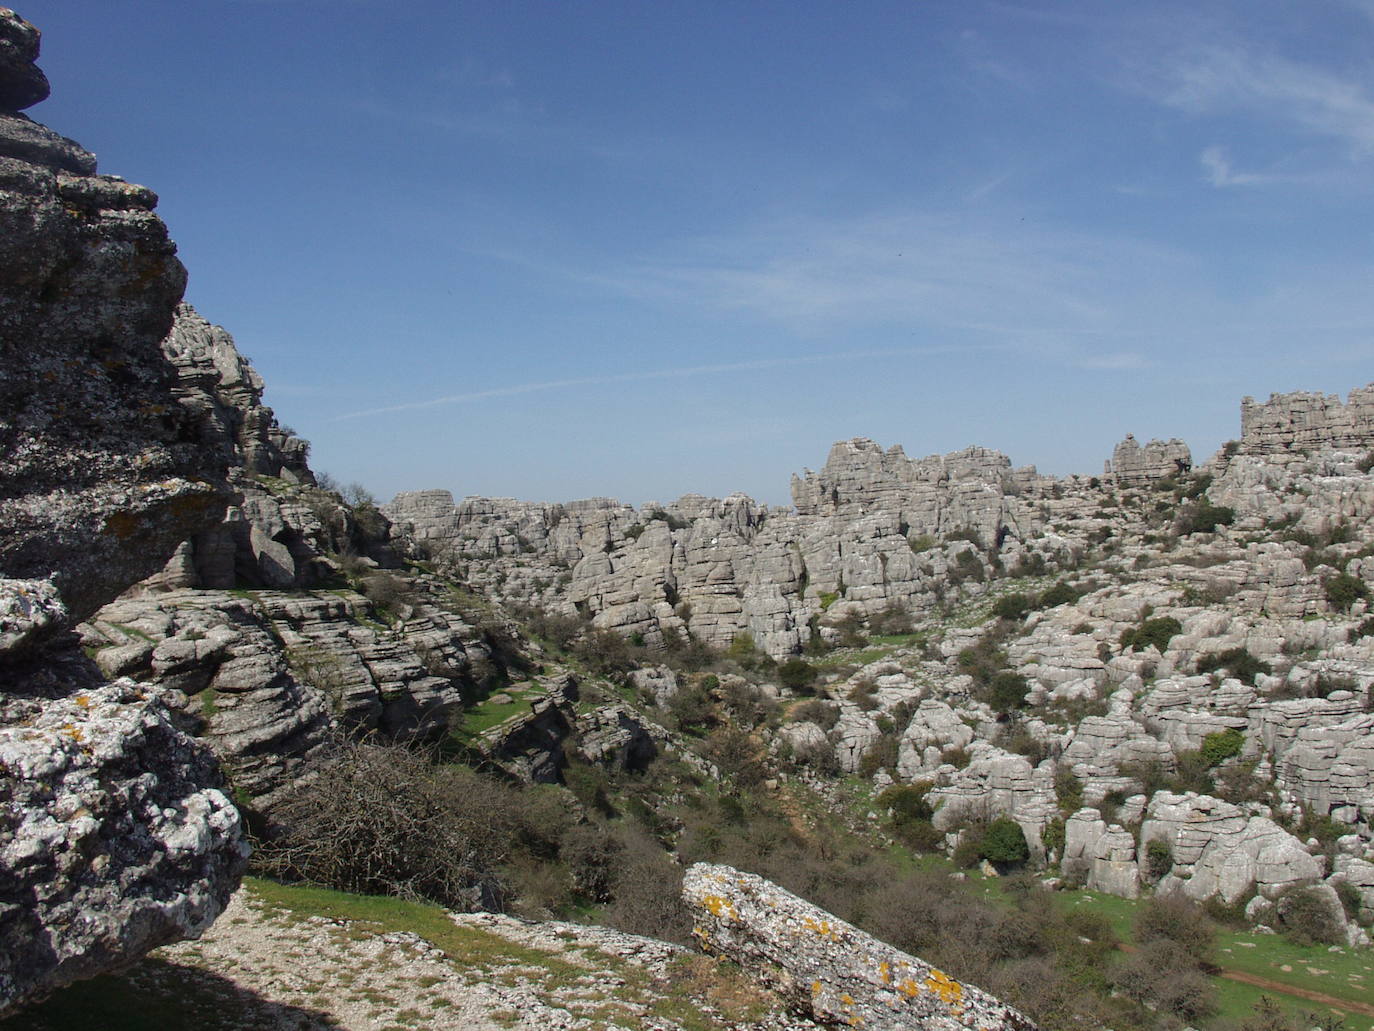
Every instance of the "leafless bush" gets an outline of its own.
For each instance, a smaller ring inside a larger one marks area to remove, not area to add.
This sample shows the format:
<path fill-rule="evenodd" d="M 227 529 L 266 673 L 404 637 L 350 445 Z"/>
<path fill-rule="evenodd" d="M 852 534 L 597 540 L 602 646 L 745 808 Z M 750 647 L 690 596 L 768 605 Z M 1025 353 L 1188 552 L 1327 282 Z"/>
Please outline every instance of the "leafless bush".
<path fill-rule="evenodd" d="M 339 741 L 272 816 L 283 829 L 277 838 L 261 843 L 254 860 L 260 870 L 271 875 L 304 880 L 351 892 L 430 899 L 456 909 L 501 908 L 506 892 L 496 871 L 507 858 L 519 824 L 518 808 L 510 791 L 466 768 L 431 766 L 424 757 L 403 747 Z"/>

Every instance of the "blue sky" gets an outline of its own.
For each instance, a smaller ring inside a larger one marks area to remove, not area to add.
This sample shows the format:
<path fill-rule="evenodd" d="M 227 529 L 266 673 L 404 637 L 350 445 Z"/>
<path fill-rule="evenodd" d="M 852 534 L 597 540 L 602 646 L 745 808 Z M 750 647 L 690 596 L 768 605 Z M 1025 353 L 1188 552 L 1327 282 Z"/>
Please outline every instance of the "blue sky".
<path fill-rule="evenodd" d="M 1239 398 L 1304 388 L 1345 393 L 1374 375 L 1374 0 L 1107 2 L 494 2 L 277 0 L 36 0 L 17 9 L 40 27 L 54 97 L 28 113 L 96 151 L 103 170 L 153 187 L 191 275 L 187 299 L 230 330 L 264 377 L 278 416 L 314 442 L 314 466 L 385 496 L 422 487 L 555 501 L 604 494 L 635 502 L 738 490 L 785 504 L 790 472 L 821 465 L 832 440 L 864 435 L 918 456 L 981 443 L 1049 473 L 1096 472 L 1121 436 L 1183 436 L 1200 460 L 1239 431 Z"/>

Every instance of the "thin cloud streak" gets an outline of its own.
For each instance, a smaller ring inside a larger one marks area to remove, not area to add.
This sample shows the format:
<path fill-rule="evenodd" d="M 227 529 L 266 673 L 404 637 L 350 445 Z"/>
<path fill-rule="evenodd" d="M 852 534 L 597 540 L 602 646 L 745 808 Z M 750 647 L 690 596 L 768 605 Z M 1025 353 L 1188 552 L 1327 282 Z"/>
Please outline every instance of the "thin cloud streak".
<path fill-rule="evenodd" d="M 922 348 L 878 349 L 705 365 L 517 384 L 368 409 L 337 415 L 331 421 L 335 422 L 465 403 L 494 398 L 507 397 L 560 389 L 696 377 L 738 372 L 805 366 L 837 361 L 900 357 L 914 357 L 975 350 L 997 350 L 991 347 L 926 347 Z"/>
<path fill-rule="evenodd" d="M 1361 158 L 1374 154 L 1374 100 L 1360 82 L 1274 55 L 1254 54 L 1238 46 L 1212 46 L 1196 51 L 1179 60 L 1165 73 L 1169 81 L 1160 100 L 1168 105 L 1197 114 L 1210 114 L 1231 109 L 1247 110 L 1269 119 L 1285 121 L 1302 131 L 1343 141 Z"/>

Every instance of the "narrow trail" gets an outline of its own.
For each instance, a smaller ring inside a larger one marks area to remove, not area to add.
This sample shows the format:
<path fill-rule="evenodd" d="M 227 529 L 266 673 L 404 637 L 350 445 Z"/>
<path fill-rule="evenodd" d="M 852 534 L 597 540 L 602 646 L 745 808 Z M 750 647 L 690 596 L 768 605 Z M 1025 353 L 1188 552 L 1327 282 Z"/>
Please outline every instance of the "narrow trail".
<path fill-rule="evenodd" d="M 1246 972 L 1208 963 L 1203 968 L 1208 975 L 1246 984 L 1279 994 L 1325 1005 L 1344 1011 L 1374 1017 L 1374 1004 L 1359 1001 L 1323 993 Z M 1120 951 L 1131 953 L 1137 951 L 1135 946 L 1123 943 L 1116 946 Z"/>
<path fill-rule="evenodd" d="M 1295 997 L 1329 1006 L 1336 1009 L 1374 1017 L 1374 1004 L 1338 997 L 1273 980 L 1245 972 L 1224 968 L 1213 968 L 1215 976 L 1261 988 L 1279 994 Z"/>

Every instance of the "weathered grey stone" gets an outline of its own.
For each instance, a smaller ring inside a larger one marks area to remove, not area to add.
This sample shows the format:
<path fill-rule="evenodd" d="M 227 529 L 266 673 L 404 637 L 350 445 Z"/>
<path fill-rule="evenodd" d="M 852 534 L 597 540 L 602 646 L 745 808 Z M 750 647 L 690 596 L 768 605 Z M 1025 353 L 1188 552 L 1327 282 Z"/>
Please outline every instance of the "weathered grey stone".
<path fill-rule="evenodd" d="M 1105 472 L 1123 486 L 1144 486 L 1166 477 L 1188 472 L 1192 466 L 1191 452 L 1184 442 L 1176 438 L 1166 441 L 1152 440 L 1142 447 L 1130 433 L 1115 447 L 1112 460 L 1106 463 Z"/>
<path fill-rule="evenodd" d="M 10 9 L 0 6 L 0 111 L 16 112 L 40 102 L 49 96 L 49 85 L 45 75 L 34 63 L 39 56 L 40 34 L 34 26 L 18 16 Z"/>
<path fill-rule="evenodd" d="M 1240 447 L 1244 454 L 1266 454 L 1283 451 L 1313 451 L 1322 448 L 1366 448 L 1374 445 L 1374 384 L 1351 391 L 1347 404 L 1342 404 L 1339 396 L 1305 392 L 1271 395 L 1267 402 L 1258 403 L 1248 396 L 1242 402 L 1242 432 Z"/>
<path fill-rule="evenodd" d="M 182 539 L 214 523 L 223 509 L 225 462 L 199 442 L 192 418 L 176 403 L 172 371 L 159 349 L 186 279 L 164 225 L 152 212 L 152 193 L 108 177 L 70 176 L 10 157 L 0 157 L 0 407 L 8 430 L 0 454 L 0 477 L 7 487 L 0 502 L 0 573 L 16 579 L 54 579 L 72 621 L 84 619 L 108 598 L 158 569 Z"/>
<path fill-rule="evenodd" d="M 124 680 L 46 702 L 0 697 L 5 722 L 0 734 L 0 928 L 0 1016 L 40 998 L 59 986 L 132 962 L 153 947 L 198 934 L 214 920 L 239 881 L 248 853 L 237 811 L 217 786 L 220 782 L 210 752 L 173 727 L 163 693 Z"/>
<path fill-rule="evenodd" d="M 751 974 L 768 981 L 802 1011 L 826 1023 L 884 1031 L 919 1027 L 936 1031 L 1012 1029 L 1027 1031 L 1034 1026 L 1028 1019 L 977 988 L 962 983 L 921 960 L 893 948 L 761 878 L 723 866 L 699 863 L 689 868 L 684 878 L 683 895 L 696 925 L 694 932 L 705 951 L 730 958 Z"/>

